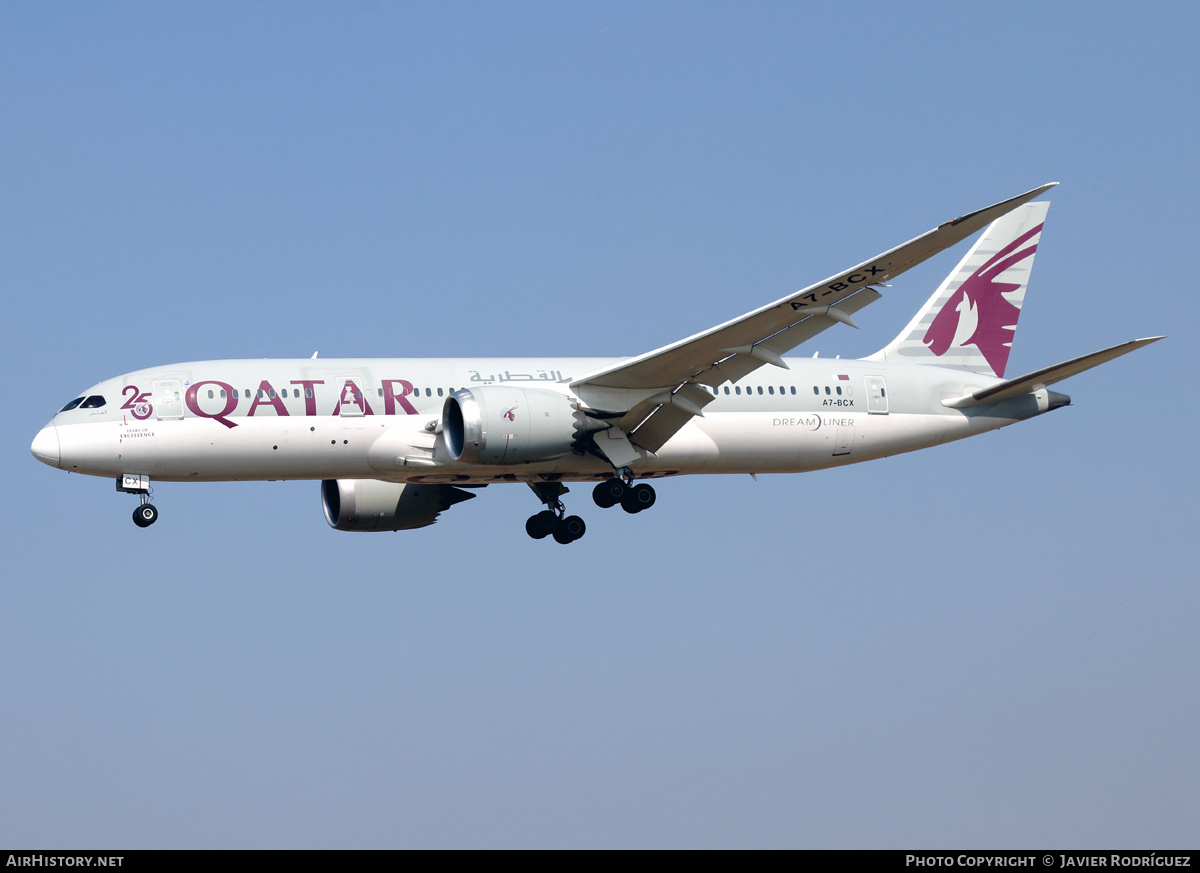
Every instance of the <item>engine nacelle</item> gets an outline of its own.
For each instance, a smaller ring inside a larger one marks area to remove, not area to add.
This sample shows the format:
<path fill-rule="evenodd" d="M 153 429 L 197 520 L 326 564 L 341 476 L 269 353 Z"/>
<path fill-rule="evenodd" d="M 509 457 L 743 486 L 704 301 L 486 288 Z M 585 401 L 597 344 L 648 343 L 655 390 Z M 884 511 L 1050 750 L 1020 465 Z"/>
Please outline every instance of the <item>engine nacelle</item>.
<path fill-rule="evenodd" d="M 551 391 L 505 386 L 485 386 L 454 391 L 445 402 L 441 422 L 443 436 L 450 455 L 455 460 L 470 464 L 503 465 L 552 460 L 568 453 L 576 440 L 587 433 L 608 426 L 585 415 L 571 398 Z"/>
<path fill-rule="evenodd" d="M 322 503 L 326 519 L 330 526 L 340 531 L 393 531 L 419 528 L 433 524 L 439 513 L 457 503 L 473 498 L 476 494 L 448 485 L 401 483 L 362 479 L 358 480 L 323 480 L 321 484 Z"/>

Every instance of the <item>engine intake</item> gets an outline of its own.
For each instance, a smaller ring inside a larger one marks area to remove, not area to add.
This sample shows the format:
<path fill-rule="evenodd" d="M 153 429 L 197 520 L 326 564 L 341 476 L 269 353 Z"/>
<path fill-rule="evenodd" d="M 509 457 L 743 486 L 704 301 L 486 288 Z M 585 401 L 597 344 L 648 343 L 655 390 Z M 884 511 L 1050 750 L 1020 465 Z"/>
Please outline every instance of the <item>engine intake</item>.
<path fill-rule="evenodd" d="M 443 406 L 442 431 L 449 454 L 454 460 L 470 464 L 505 465 L 552 460 L 568 453 L 575 441 L 589 433 L 604 429 L 609 425 L 587 416 L 570 397 L 551 391 L 504 386 L 488 386 L 454 391 Z"/>

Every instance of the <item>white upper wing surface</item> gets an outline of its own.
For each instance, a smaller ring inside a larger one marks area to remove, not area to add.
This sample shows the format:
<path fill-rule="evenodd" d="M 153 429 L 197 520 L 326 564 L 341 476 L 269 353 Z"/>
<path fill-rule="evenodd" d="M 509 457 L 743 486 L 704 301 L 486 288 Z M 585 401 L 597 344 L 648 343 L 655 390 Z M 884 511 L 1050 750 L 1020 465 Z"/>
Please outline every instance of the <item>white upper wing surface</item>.
<path fill-rule="evenodd" d="M 974 234 L 999 217 L 1042 194 L 1057 183 L 1050 183 L 983 209 L 955 218 L 912 240 L 802 290 L 711 329 L 612 366 L 580 376 L 570 386 L 582 396 L 614 396 L 608 389 L 662 389 L 658 394 L 628 410 L 610 409 L 627 412 L 618 424 L 630 432 L 630 439 L 653 452 L 713 398 L 701 385 L 713 386 L 739 379 L 766 363 L 785 366 L 780 356 L 839 321 L 853 325 L 852 314 L 880 297 L 872 286 L 887 281 Z"/>

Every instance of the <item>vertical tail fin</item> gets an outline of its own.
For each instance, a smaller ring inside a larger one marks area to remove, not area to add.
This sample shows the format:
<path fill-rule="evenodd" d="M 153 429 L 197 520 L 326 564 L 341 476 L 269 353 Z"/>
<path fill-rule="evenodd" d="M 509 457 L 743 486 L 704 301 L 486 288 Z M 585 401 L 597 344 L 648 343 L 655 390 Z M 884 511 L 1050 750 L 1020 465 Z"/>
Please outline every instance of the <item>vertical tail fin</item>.
<path fill-rule="evenodd" d="M 1003 377 L 1049 202 L 1026 203 L 992 223 L 903 331 L 879 353 L 889 358 L 963 369 Z"/>

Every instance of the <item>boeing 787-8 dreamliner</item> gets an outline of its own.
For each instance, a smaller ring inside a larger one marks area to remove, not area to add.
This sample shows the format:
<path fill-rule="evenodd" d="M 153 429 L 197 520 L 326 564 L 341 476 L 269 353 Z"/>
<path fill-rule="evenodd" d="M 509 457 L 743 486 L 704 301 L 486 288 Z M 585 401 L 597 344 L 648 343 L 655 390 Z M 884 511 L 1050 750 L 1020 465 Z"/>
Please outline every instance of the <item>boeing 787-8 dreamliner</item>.
<path fill-rule="evenodd" d="M 952 441 L 1016 423 L 1071 403 L 1050 385 L 1162 338 L 1135 340 L 1010 379 L 1006 365 L 1049 204 L 1034 199 L 1052 187 L 1048 185 L 954 219 L 902 245 L 724 324 L 634 358 L 522 358 L 220 360 L 175 364 L 138 371 L 98 383 L 62 408 L 35 437 L 31 452 L 45 464 L 72 472 L 115 477 L 118 490 L 140 495 L 134 523 L 148 527 L 159 515 L 149 496 L 151 482 L 318 479 L 327 523 L 343 531 L 405 530 L 433 524 L 440 513 L 494 483 L 526 483 L 545 507 L 526 521 L 527 534 L 565 544 L 584 536 L 585 523 L 563 506 L 568 483 L 592 483 L 594 503 L 635 513 L 653 506 L 656 492 L 646 480 L 701 473 L 796 473 L 870 460 Z M 983 234 L 897 337 L 877 353 L 859 360 L 782 356 L 831 326 L 855 325 L 854 316 L 879 297 L 885 282 L 986 227 Z"/>

